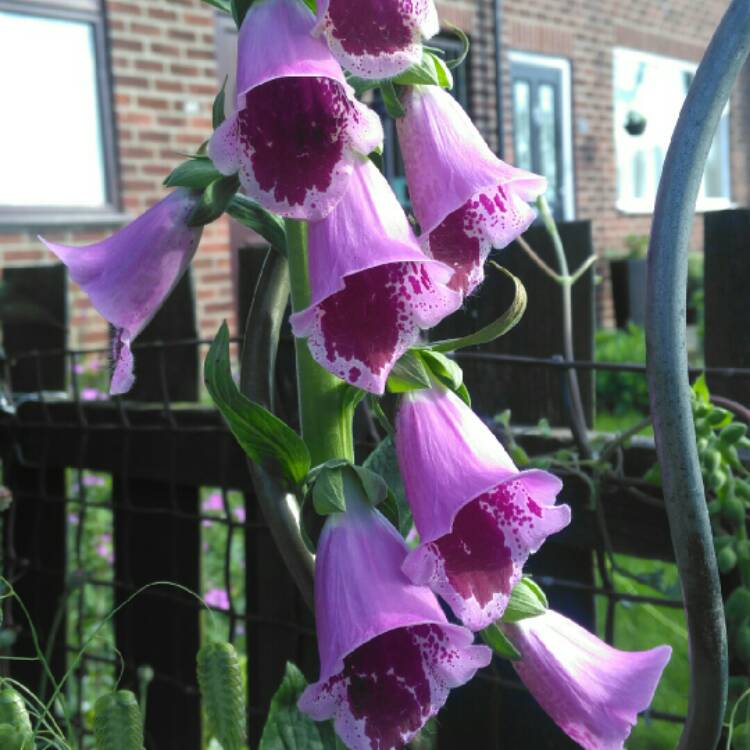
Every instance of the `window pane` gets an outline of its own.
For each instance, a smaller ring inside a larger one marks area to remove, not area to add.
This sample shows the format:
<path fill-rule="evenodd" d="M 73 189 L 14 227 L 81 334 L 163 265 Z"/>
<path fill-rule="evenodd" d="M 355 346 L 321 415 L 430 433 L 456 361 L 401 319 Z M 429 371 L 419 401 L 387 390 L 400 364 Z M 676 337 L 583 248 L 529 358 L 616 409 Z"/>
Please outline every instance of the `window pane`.
<path fill-rule="evenodd" d="M 0 205 L 79 207 L 97 207 L 106 203 L 107 196 L 97 89 L 94 29 L 89 23 L 0 12 L 0 68 L 4 73 L 0 78 L 0 99 L 3 103 L 3 115 L 0 119 L 0 159 L 3 175 L 0 185 Z"/>
<path fill-rule="evenodd" d="M 689 63 L 632 50 L 617 49 L 614 56 L 615 112 L 615 132 L 618 199 L 621 205 L 642 210 L 650 210 L 653 205 L 664 161 L 671 137 L 688 90 L 694 77 L 695 66 Z M 728 138 L 728 112 L 712 148 L 706 170 L 702 197 L 730 199 Z"/>
<path fill-rule="evenodd" d="M 531 129 L 530 112 L 530 87 L 527 81 L 516 81 L 513 86 L 513 111 L 515 154 L 515 163 L 519 168 L 532 171 Z"/>
<path fill-rule="evenodd" d="M 541 84 L 538 89 L 538 104 L 535 117 L 539 130 L 539 143 L 540 173 L 548 180 L 547 198 L 550 204 L 554 208 L 558 206 L 559 197 L 557 193 L 558 183 L 558 159 L 556 135 L 556 123 L 557 119 L 555 89 L 551 84 Z"/>

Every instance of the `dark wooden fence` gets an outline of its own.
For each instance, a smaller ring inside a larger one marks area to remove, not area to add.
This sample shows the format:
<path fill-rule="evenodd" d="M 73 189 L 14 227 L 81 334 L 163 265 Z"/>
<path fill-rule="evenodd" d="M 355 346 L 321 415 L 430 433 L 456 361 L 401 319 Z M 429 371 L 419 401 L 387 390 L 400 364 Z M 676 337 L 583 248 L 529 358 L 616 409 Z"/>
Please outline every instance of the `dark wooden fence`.
<path fill-rule="evenodd" d="M 7 320 L 2 327 L 7 357 L 6 389 L 12 388 L 16 409 L 6 411 L 0 420 L 4 478 L 15 498 L 5 524 L 4 573 L 12 580 L 45 644 L 77 583 L 66 558 L 66 471 L 84 469 L 108 473 L 113 477 L 114 559 L 112 585 L 116 603 L 121 603 L 139 587 L 155 580 L 173 580 L 192 590 L 200 590 L 200 488 L 213 487 L 244 492 L 246 511 L 244 524 L 246 607 L 229 607 L 233 626 L 242 621 L 247 633 L 249 723 L 252 747 L 257 744 L 264 715 L 287 660 L 298 663 L 310 679 L 316 679 L 317 661 L 313 623 L 283 565 L 256 505 L 244 458 L 212 406 L 199 403 L 200 360 L 189 276 L 142 336 L 137 354 L 138 384 L 131 398 L 89 403 L 80 400 L 74 368 L 75 354 L 66 351 L 64 320 L 64 274 L 56 267 L 19 269 L 5 274 L 48 309 L 45 321 Z M 200 642 L 200 608 L 189 595 L 154 588 L 133 601 L 115 619 L 115 642 L 125 661 L 124 687 L 136 688 L 138 666 L 151 665 L 156 675 L 148 696 L 147 747 L 151 750 L 192 750 L 201 747 L 201 720 L 194 673 L 194 656 Z M 555 608 L 594 628 L 594 594 L 606 594 L 612 615 L 621 595 L 596 588 L 593 556 L 605 546 L 602 529 L 606 527 L 612 551 L 652 559 L 671 560 L 667 522 L 658 505 L 640 503 L 625 486 L 607 486 L 599 513 L 589 504 L 585 485 L 577 477 L 565 477 L 564 499 L 573 505 L 574 523 L 532 559 L 531 570 L 548 586 Z M 572 747 L 522 691 L 509 689 L 511 673 L 497 664 L 471 685 L 453 693 L 439 725 L 439 747 L 444 750 L 460 747 Z M 464 369 L 479 411 L 489 415 L 510 406 L 517 420 L 533 422 L 544 415 L 561 424 L 565 416 L 560 373 L 472 364 Z M 526 283 L 531 301 L 526 320 L 493 351 L 549 357 L 561 352 L 557 288 L 515 248 L 500 259 Z M 480 320 L 497 315 L 508 301 L 502 278 L 489 270 L 487 283 L 461 319 L 443 327 L 439 335 L 469 330 Z M 718 240 L 716 246 L 745 256 L 744 270 L 731 273 L 731 282 L 750 276 L 750 224 L 745 213 L 708 217 L 706 238 L 718 236 L 722 220 L 735 229 L 733 244 Z M 593 359 L 593 277 L 590 273 L 576 290 L 576 355 L 582 359 Z M 715 330 L 710 311 L 736 293 L 717 283 L 713 274 L 723 274 L 712 244 L 707 251 L 707 340 L 726 334 Z M 561 227 L 574 268 L 591 250 L 590 227 L 584 222 Z M 19 655 L 33 654 L 28 627 L 16 605 L 6 601 L 5 622 L 20 635 L 12 650 Z M 653 449 L 642 445 L 625 453 L 626 473 L 639 477 L 653 461 Z M 50 648 L 52 670 L 59 679 L 70 656 L 63 631 Z M 13 675 L 35 689 L 40 682 L 40 666 L 33 662 L 10 662 Z M 240 264 L 241 288 L 249 288 L 258 256 L 246 256 Z M 712 364 L 735 365 L 735 349 L 711 348 Z M 581 376 L 588 419 L 593 418 L 593 374 Z M 552 259 L 543 233 L 533 229 L 529 239 L 544 259 Z M 283 351 L 279 377 L 288 384 L 292 378 L 290 354 Z M 556 438 L 534 438 L 533 451 L 559 444 Z M 239 302 L 246 311 L 247 294 Z"/>

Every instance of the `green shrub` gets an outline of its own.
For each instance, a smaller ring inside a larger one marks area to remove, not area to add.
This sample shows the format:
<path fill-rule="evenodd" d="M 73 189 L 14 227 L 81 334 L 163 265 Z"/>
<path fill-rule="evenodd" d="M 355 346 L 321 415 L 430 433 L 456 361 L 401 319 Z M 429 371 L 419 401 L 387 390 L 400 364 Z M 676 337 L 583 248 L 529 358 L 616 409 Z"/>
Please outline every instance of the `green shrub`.
<path fill-rule="evenodd" d="M 647 384 L 645 374 L 620 372 L 597 371 L 596 378 L 597 410 L 619 415 L 624 415 L 636 412 L 647 414 L 649 409 Z M 602 362 L 645 364 L 646 349 L 645 344 L 645 331 L 640 327 L 631 323 L 626 330 L 599 330 L 596 334 L 596 360 Z"/>

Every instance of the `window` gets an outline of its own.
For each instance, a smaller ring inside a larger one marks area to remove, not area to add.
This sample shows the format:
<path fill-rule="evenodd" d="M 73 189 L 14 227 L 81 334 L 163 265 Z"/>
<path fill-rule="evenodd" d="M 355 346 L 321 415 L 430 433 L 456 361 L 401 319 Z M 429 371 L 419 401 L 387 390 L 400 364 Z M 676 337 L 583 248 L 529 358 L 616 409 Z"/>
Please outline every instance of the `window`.
<path fill-rule="evenodd" d="M 512 115 L 515 166 L 545 176 L 548 182 L 546 197 L 553 213 L 559 220 L 573 220 L 575 212 L 571 98 L 571 76 L 570 63 L 567 59 L 510 50 L 511 76 Z"/>
<path fill-rule="evenodd" d="M 117 207 L 114 148 L 104 42 L 105 36 L 99 0 L 59 0 L 52 2 L 0 0 L 0 90 L 3 112 L 0 122 L 0 161 L 3 178 L 0 182 L 0 224 L 68 223 L 112 219 Z"/>
<path fill-rule="evenodd" d="M 619 209 L 626 212 L 652 212 L 656 193 L 664 161 L 674 128 L 697 66 L 690 63 L 628 49 L 614 49 L 614 96 L 615 140 L 617 163 L 617 204 Z M 698 210 L 707 210 L 729 206 L 731 199 L 729 145 L 729 108 L 727 107 L 721 120 L 708 160 L 698 200 Z"/>

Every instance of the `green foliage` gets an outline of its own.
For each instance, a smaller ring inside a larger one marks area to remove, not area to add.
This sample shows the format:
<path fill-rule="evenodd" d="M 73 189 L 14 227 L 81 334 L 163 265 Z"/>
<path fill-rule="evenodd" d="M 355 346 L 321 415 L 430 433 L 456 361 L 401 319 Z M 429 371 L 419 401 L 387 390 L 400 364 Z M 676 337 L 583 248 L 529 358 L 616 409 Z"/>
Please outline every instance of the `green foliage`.
<path fill-rule="evenodd" d="M 12 687 L 2 687 L 0 690 L 0 724 L 5 724 L 10 725 L 20 732 L 31 732 L 32 728 L 28 712 L 22 697 Z"/>
<path fill-rule="evenodd" d="M 528 301 L 527 293 L 521 281 L 509 271 L 495 263 L 491 263 L 494 267 L 513 281 L 515 289 L 514 298 L 508 309 L 497 319 L 481 329 L 473 333 L 463 337 L 431 343 L 427 348 L 433 351 L 445 353 L 468 347 L 477 346 L 489 343 L 506 334 L 518 324 L 524 315 Z"/>
<path fill-rule="evenodd" d="M 29 732 L 19 730 L 14 726 L 10 724 L 0 724 L 0 747 L 3 750 L 33 750 L 34 746 L 34 742 L 33 735 Z"/>
<path fill-rule="evenodd" d="M 285 222 L 278 216 L 268 211 L 255 202 L 243 195 L 238 193 L 231 200 L 226 210 L 231 217 L 244 226 L 254 231 L 262 237 L 276 250 L 285 255 L 287 246 Z"/>
<path fill-rule="evenodd" d="M 164 181 L 164 187 L 181 187 L 199 190 L 203 190 L 211 184 L 222 177 L 209 158 L 205 156 L 195 156 L 178 165 Z"/>
<path fill-rule="evenodd" d="M 209 392 L 232 432 L 249 457 L 258 463 L 273 462 L 278 464 L 288 480 L 296 484 L 304 479 L 310 468 L 310 454 L 303 440 L 293 430 L 263 407 L 249 400 L 240 393 L 232 377 L 229 356 L 229 333 L 225 322 L 221 327 L 210 349 L 205 362 L 205 382 Z"/>
<path fill-rule="evenodd" d="M 503 622 L 515 623 L 525 619 L 542 615 L 548 608 L 548 601 L 544 592 L 531 578 L 525 577 L 513 589 L 508 605 L 502 618 Z"/>
<path fill-rule="evenodd" d="M 634 373 L 599 371 L 596 375 L 596 396 L 597 410 L 617 415 L 623 415 L 635 412 L 647 415 L 649 408 L 647 382 L 644 374 Z M 602 362 L 645 364 L 646 349 L 644 329 L 631 323 L 626 330 L 616 330 L 602 329 L 596 332 L 596 360 Z"/>
<path fill-rule="evenodd" d="M 99 697 L 94 708 L 94 731 L 97 750 L 142 750 L 144 741 L 141 713 L 135 695 L 128 691 L 120 691 Z"/>
<path fill-rule="evenodd" d="M 243 681 L 238 656 L 233 646 L 228 643 L 213 642 L 202 647 L 197 656 L 197 675 L 209 730 L 222 746 L 223 750 L 240 750 L 244 747 L 246 734 L 246 716 Z"/>
<path fill-rule="evenodd" d="M 188 224 L 193 227 L 203 226 L 217 220 L 227 209 L 235 194 L 239 189 L 239 178 L 235 175 L 221 176 L 212 181 L 203 192 L 200 201 L 190 216 Z"/>
<path fill-rule="evenodd" d="M 486 644 L 491 647 L 495 654 L 500 657 L 512 661 L 517 661 L 521 659 L 522 655 L 513 645 L 497 624 L 495 623 L 480 631 L 480 635 Z"/>
<path fill-rule="evenodd" d="M 364 467 L 376 472 L 386 482 L 388 489 L 388 497 L 380 510 L 401 533 L 405 537 L 411 532 L 413 524 L 413 520 L 410 508 L 406 497 L 404 485 L 399 469 L 394 441 L 391 437 L 387 437 L 376 447 L 364 463 Z"/>
<path fill-rule="evenodd" d="M 335 750 L 339 746 L 330 723 L 318 723 L 299 711 L 296 704 L 307 685 L 305 678 L 296 666 L 288 662 L 282 683 L 272 700 L 267 721 L 262 736 L 258 750 Z"/>

